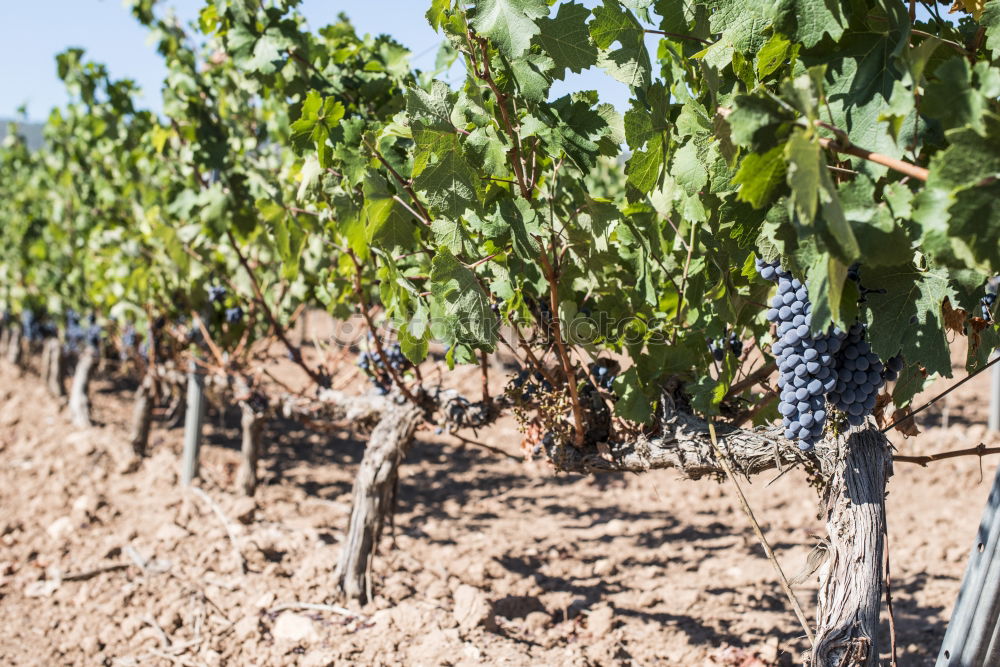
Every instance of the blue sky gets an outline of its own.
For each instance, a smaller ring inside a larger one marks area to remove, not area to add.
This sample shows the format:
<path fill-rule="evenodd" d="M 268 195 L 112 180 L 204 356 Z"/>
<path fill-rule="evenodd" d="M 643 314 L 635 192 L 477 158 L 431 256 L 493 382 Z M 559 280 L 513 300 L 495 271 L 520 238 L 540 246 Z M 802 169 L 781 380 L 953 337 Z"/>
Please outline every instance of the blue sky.
<path fill-rule="evenodd" d="M 83 47 L 90 59 L 106 64 L 113 78 L 133 78 L 143 89 L 142 106 L 159 110 L 161 81 L 165 70 L 152 45 L 148 43 L 146 31 L 132 19 L 120 0 L 0 0 L 0 17 L 4 38 L 0 40 L 0 62 L 6 63 L 0 70 L 0 118 L 13 118 L 18 107 L 25 103 L 30 120 L 45 120 L 51 107 L 65 103 L 66 97 L 55 71 L 54 55 L 70 46 Z M 314 30 L 333 21 L 339 12 L 346 12 L 361 33 L 389 33 L 414 53 L 414 65 L 422 69 L 432 69 L 440 37 L 428 26 L 423 14 L 429 4 L 427 0 L 304 0 L 300 8 Z M 597 89 L 603 99 L 623 109 L 627 99 L 627 88 L 598 71 L 575 76 L 571 81 L 557 83 L 554 93 L 558 97 L 571 89 Z M 203 4 L 203 0 L 168 0 L 163 4 L 174 7 L 179 17 L 186 21 L 195 17 Z"/>

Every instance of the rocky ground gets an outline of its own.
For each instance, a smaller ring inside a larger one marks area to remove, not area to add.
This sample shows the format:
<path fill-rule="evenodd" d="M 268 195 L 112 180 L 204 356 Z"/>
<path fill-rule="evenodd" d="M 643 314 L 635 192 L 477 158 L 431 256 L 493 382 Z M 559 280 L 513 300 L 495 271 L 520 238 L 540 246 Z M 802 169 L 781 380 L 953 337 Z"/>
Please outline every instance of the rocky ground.
<path fill-rule="evenodd" d="M 211 412 L 199 490 L 185 492 L 177 485 L 181 430 L 155 429 L 150 455 L 136 471 L 128 472 L 124 441 L 131 391 L 105 378 L 96 382 L 94 404 L 99 427 L 76 430 L 34 377 L 0 363 L 0 635 L 0 663 L 16 665 L 724 665 L 747 667 L 794 664 L 806 648 L 802 634 L 728 484 L 684 481 L 672 471 L 627 477 L 554 476 L 540 462 L 525 463 L 423 431 L 403 468 L 396 523 L 375 562 L 377 600 L 364 608 L 335 612 L 331 573 L 348 518 L 351 484 L 364 447 L 347 432 L 325 436 L 286 422 L 270 425 L 261 489 L 253 500 L 234 494 L 239 419 Z M 959 458 L 923 467 L 897 464 L 888 499 L 893 591 L 901 665 L 933 664 L 998 459 Z M 787 572 L 796 574 L 824 529 L 817 515 L 817 496 L 799 470 L 746 485 L 748 497 Z M 921 436 L 891 439 L 903 454 L 932 452 L 1000 442 L 983 427 L 989 383 L 985 374 L 921 417 Z M 512 422 L 503 422 L 477 438 L 518 456 L 520 437 Z M 815 604 L 815 586 L 811 581 L 796 589 L 810 615 Z"/>

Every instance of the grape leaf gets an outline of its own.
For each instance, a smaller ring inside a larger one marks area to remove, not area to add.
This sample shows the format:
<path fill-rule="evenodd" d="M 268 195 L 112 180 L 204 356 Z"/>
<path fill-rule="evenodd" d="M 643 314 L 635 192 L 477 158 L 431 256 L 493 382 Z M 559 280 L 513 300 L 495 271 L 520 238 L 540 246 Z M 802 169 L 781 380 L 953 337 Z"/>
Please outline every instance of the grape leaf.
<path fill-rule="evenodd" d="M 574 2 L 568 2 L 560 5 L 554 18 L 543 17 L 538 21 L 539 33 L 534 39 L 563 73 L 556 78 L 563 78 L 566 69 L 578 73 L 596 64 L 598 55 L 597 49 L 591 40 L 587 22 L 590 12 L 587 8 Z"/>
<path fill-rule="evenodd" d="M 511 59 L 517 59 L 530 48 L 532 38 L 541 31 L 536 20 L 548 16 L 549 10 L 545 0 L 480 0 L 476 5 L 476 9 L 471 21 L 474 28 L 483 35 L 489 38 L 505 56 Z"/>
<path fill-rule="evenodd" d="M 430 279 L 431 283 L 432 317 L 434 332 L 437 337 L 450 343 L 463 343 L 478 346 L 490 352 L 495 347 L 498 336 L 498 320 L 491 310 L 489 298 L 477 280 L 473 271 L 461 264 L 447 248 L 440 247 L 432 260 Z"/>

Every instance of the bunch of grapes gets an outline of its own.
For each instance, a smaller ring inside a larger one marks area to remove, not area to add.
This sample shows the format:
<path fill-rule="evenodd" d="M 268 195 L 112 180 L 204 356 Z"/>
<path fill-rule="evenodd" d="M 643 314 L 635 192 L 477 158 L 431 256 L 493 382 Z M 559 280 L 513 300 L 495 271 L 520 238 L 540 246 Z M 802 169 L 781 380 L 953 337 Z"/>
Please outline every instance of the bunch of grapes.
<path fill-rule="evenodd" d="M 31 309 L 26 309 L 22 312 L 21 319 L 22 335 L 29 341 L 33 342 L 41 337 L 42 334 L 39 320 L 37 318 L 35 312 Z"/>
<path fill-rule="evenodd" d="M 133 325 L 132 324 L 128 324 L 123 331 L 122 338 L 122 348 L 119 352 L 119 359 L 122 361 L 126 361 L 129 357 L 129 351 L 135 348 L 137 341 L 137 334 Z"/>
<path fill-rule="evenodd" d="M 991 280 L 988 286 L 985 294 L 980 300 L 982 314 L 982 318 L 988 322 L 993 322 L 992 310 L 997 298 L 997 287 L 994 280 Z"/>
<path fill-rule="evenodd" d="M 209 302 L 213 304 L 220 303 L 225 299 L 227 292 L 226 287 L 219 285 L 218 285 L 208 287 L 208 296 Z"/>
<path fill-rule="evenodd" d="M 73 310 L 69 310 L 66 315 L 67 326 L 66 327 L 66 348 L 73 350 L 78 349 L 87 334 L 81 325 L 79 315 Z"/>
<path fill-rule="evenodd" d="M 93 314 L 89 316 L 88 321 L 89 325 L 85 332 L 85 339 L 88 346 L 95 347 L 99 347 L 102 336 L 102 330 L 100 326 L 97 322 L 97 317 Z"/>
<path fill-rule="evenodd" d="M 589 365 L 589 371 L 596 385 L 602 389 L 610 391 L 620 369 L 620 364 L 612 359 L 600 358 Z"/>
<path fill-rule="evenodd" d="M 713 340 L 709 338 L 706 340 L 713 357 L 718 363 L 724 360 L 727 348 L 734 356 L 738 358 L 742 356 L 744 349 L 744 344 L 739 338 L 735 331 L 731 331 L 727 341 L 725 338 Z"/>
<path fill-rule="evenodd" d="M 392 378 L 387 368 L 391 368 L 399 373 L 409 369 L 412 365 L 402 352 L 400 344 L 396 343 L 385 351 L 386 360 L 382 359 L 377 350 L 370 352 L 363 352 L 359 357 L 357 364 L 368 376 L 371 382 L 375 385 L 377 392 L 381 395 L 387 394 L 392 384 Z"/>
<path fill-rule="evenodd" d="M 235 324 L 241 322 L 244 316 L 244 311 L 240 306 L 226 309 L 224 314 L 226 322 L 230 324 Z"/>
<path fill-rule="evenodd" d="M 777 358 L 780 374 L 778 385 L 781 391 L 779 409 L 782 415 L 786 438 L 798 441 L 799 448 L 807 452 L 821 439 L 827 416 L 824 396 L 835 387 L 836 379 L 833 366 L 833 355 L 838 351 L 840 340 L 834 335 L 814 335 L 811 329 L 811 307 L 806 286 L 786 272 L 777 262 L 766 263 L 757 259 L 757 269 L 761 276 L 777 283 L 777 292 L 766 315 L 768 320 L 776 324 L 779 338 L 772 348 Z"/>
<path fill-rule="evenodd" d="M 859 427 L 874 408 L 879 390 L 887 381 L 895 381 L 903 367 L 902 357 L 898 355 L 883 364 L 865 340 L 866 327 L 857 322 L 846 332 L 834 327 L 827 334 L 815 335 L 811 330 L 811 307 L 806 286 L 782 269 L 778 262 L 766 263 L 757 259 L 757 269 L 761 276 L 778 283 L 778 290 L 767 313 L 767 319 L 778 324 L 779 341 L 771 348 L 779 363 L 781 396 L 779 411 L 784 416 L 785 434 L 789 439 L 798 439 L 800 448 L 809 450 L 821 436 L 827 415 L 826 401 L 845 414 L 850 425 Z M 885 292 L 865 288 L 861 285 L 859 267 L 855 265 L 849 269 L 848 277 L 857 283 L 863 299 L 868 294 Z"/>
<path fill-rule="evenodd" d="M 521 370 L 509 383 L 509 387 L 514 393 L 519 395 L 521 400 L 528 401 L 534 399 L 539 392 L 551 392 L 553 388 L 540 371 Z"/>
<path fill-rule="evenodd" d="M 884 366 L 864 339 L 865 329 L 861 323 L 855 323 L 843 337 L 843 344 L 836 359 L 837 381 L 835 386 L 828 396 L 829 401 L 838 409 L 846 413 L 848 422 L 853 426 L 859 426 L 864 422 L 864 418 L 871 413 L 875 405 L 878 392 L 885 383 Z"/>

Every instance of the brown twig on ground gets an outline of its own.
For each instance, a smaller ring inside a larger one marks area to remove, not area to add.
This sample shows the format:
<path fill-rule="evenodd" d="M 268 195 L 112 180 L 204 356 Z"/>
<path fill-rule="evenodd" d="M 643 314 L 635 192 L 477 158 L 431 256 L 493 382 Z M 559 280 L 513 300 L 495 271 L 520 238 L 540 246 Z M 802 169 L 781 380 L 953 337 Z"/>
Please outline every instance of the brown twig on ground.
<path fill-rule="evenodd" d="M 128 563 L 116 563 L 99 567 L 89 570 L 72 574 L 67 574 L 60 576 L 60 580 L 65 582 L 80 581 L 88 580 L 101 574 L 127 569 L 132 564 Z"/>
<path fill-rule="evenodd" d="M 247 574 L 247 563 L 240 550 L 237 537 L 231 523 L 219 505 L 204 491 L 196 486 L 191 486 L 192 491 L 206 503 L 222 524 L 226 532 L 232 547 L 232 550 L 238 561 L 241 573 Z"/>

